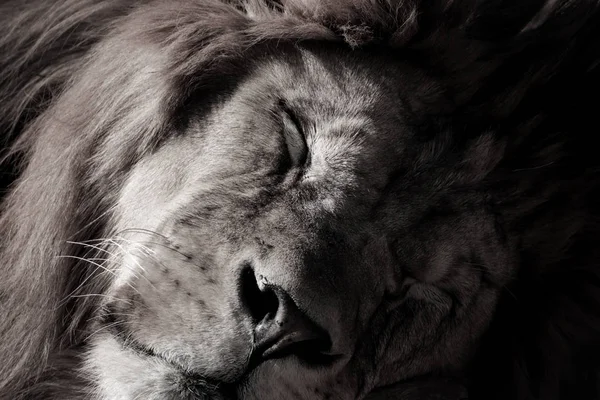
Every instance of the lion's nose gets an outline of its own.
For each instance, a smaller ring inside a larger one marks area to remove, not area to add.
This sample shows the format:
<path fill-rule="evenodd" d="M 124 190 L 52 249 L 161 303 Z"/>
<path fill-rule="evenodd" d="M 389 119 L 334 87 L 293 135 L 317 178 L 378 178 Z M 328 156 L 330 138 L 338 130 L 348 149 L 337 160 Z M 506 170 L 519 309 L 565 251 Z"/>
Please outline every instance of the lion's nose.
<path fill-rule="evenodd" d="M 255 328 L 255 344 L 263 359 L 277 358 L 292 354 L 303 356 L 302 352 L 327 352 L 331 345 L 327 334 L 301 312 L 289 296 L 279 288 L 267 286 L 266 291 L 272 291 L 278 300 L 277 308 L 263 316 Z"/>
<path fill-rule="evenodd" d="M 301 311 L 291 297 L 280 287 L 266 283 L 258 283 L 253 271 L 249 268 L 242 281 L 242 299 L 255 324 L 254 329 L 254 335 L 255 357 L 259 357 L 263 360 L 283 357 L 294 354 L 307 361 L 319 362 L 320 356 L 326 357 L 331 347 L 331 341 L 328 334 Z"/>

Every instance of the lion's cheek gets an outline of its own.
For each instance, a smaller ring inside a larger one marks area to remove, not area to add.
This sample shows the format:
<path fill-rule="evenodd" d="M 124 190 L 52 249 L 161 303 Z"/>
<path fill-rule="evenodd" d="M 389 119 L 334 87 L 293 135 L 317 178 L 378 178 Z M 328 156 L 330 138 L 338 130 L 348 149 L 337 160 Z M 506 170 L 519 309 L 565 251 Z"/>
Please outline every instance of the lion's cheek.
<path fill-rule="evenodd" d="M 110 308 L 117 316 L 121 315 L 124 325 L 123 336 L 166 360 L 195 374 L 227 382 L 237 379 L 244 371 L 248 363 L 252 340 L 250 328 L 244 325 L 235 311 L 235 305 L 222 301 L 222 292 L 227 284 L 195 271 L 196 266 L 181 262 L 173 257 L 169 260 L 165 260 L 157 248 L 153 257 L 132 257 L 134 264 L 124 263 L 120 266 L 122 276 L 129 276 L 122 284 L 115 284 L 110 292 L 111 297 L 115 299 L 110 303 Z"/>

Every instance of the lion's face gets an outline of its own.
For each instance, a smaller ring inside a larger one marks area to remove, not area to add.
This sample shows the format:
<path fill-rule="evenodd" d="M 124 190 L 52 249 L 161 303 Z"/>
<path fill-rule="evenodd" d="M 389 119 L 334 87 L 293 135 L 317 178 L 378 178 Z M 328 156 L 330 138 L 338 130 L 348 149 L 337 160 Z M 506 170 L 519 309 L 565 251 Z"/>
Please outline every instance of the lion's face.
<path fill-rule="evenodd" d="M 304 50 L 291 57 L 272 57 L 261 62 L 230 94 L 224 94 L 208 111 L 191 116 L 183 132 L 170 136 L 157 150 L 132 167 L 114 208 L 114 234 L 106 251 L 111 281 L 88 355 L 87 369 L 98 381 L 98 391 L 107 398 L 188 399 L 209 392 L 209 398 L 237 396 L 241 399 L 355 399 L 376 388 L 430 372 L 461 370 L 491 317 L 499 292 L 513 269 L 511 248 L 494 213 L 493 202 L 479 184 L 498 159 L 502 146 L 484 135 L 456 149 L 441 136 L 422 138 L 407 121 L 406 114 L 420 96 L 406 83 L 420 79 L 415 72 L 395 64 L 393 73 L 365 57 Z"/>

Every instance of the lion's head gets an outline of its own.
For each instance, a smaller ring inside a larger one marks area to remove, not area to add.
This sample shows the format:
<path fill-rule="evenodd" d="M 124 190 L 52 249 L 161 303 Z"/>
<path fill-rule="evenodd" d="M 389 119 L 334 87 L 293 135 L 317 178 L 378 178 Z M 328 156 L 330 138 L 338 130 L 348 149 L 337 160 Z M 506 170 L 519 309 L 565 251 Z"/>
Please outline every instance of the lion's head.
<path fill-rule="evenodd" d="M 593 242 L 598 168 L 585 137 L 574 134 L 590 116 L 589 105 L 576 98 L 567 106 L 564 98 L 596 86 L 595 24 L 596 7 L 572 7 L 566 23 L 564 1 L 529 7 L 526 18 L 507 12 L 504 30 L 482 24 L 495 10 L 440 3 L 426 10 L 411 2 L 209 1 L 62 1 L 6 7 L 6 34 L 1 49 L 17 46 L 14 55 L 2 57 L 0 120 L 8 147 L 7 164 L 21 165 L 4 201 L 2 220 L 1 339 L 0 398 L 189 399 L 300 399 L 423 398 L 427 384 L 404 389 L 401 383 L 423 378 L 450 400 L 460 398 L 462 391 L 440 379 L 452 379 L 471 387 L 471 397 L 514 394 L 550 398 L 554 386 L 536 375 L 554 374 L 563 393 L 593 393 L 580 387 L 580 376 L 593 374 L 597 365 L 585 358 L 598 342 L 598 307 L 588 309 L 584 318 L 555 318 L 559 312 L 583 308 L 571 294 L 582 290 L 597 300 L 598 271 L 588 266 L 598 259 Z M 537 340 L 552 351 L 560 351 L 560 363 L 544 365 L 546 356 L 522 348 Z M 569 270 L 568 289 L 550 295 L 562 274 Z M 496 363 L 506 369 L 494 379 L 483 368 Z M 530 315 L 531 332 L 515 330 Z M 531 383 L 519 382 L 521 365 Z M 555 325 L 563 336 L 553 341 Z"/>

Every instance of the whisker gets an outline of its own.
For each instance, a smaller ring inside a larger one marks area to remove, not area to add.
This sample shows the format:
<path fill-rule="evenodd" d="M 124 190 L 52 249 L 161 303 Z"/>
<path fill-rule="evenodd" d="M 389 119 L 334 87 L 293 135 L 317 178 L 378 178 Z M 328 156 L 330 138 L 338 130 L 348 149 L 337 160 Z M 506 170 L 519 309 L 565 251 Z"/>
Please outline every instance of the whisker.
<path fill-rule="evenodd" d="M 114 236 L 119 236 L 123 233 L 131 232 L 142 233 L 150 235 L 158 236 L 168 241 L 168 237 L 164 235 L 154 231 L 148 229 L 140 228 L 126 228 L 117 232 Z"/>
<path fill-rule="evenodd" d="M 72 243 L 79 244 L 92 243 L 105 242 L 111 239 L 117 238 L 115 237 L 107 237 L 105 238 L 99 238 L 84 240 L 78 241 Z"/>
<path fill-rule="evenodd" d="M 165 264 L 156 256 L 156 251 L 155 251 L 149 247 L 144 245 L 143 243 L 135 242 L 124 238 L 120 238 L 123 240 L 131 243 L 135 246 L 138 247 L 137 246 L 141 247 L 141 251 L 146 251 L 146 256 L 151 257 L 153 261 L 157 263 L 161 266 L 165 268 L 167 268 Z M 144 242 L 147 243 L 166 246 L 167 248 L 176 252 L 178 251 L 174 249 L 160 243 L 148 242 Z M 185 257 L 187 258 L 186 254 L 180 253 L 181 254 Z M 200 268 L 199 265 L 198 268 Z"/>
<path fill-rule="evenodd" d="M 91 226 L 98 221 L 103 218 L 108 214 L 113 212 L 116 208 L 116 206 L 112 206 L 107 209 L 107 210 L 103 212 L 95 218 L 86 224 L 80 229 L 73 234 L 73 237 L 77 237 L 80 233 Z"/>
<path fill-rule="evenodd" d="M 190 256 L 166 244 L 157 242 L 143 242 L 152 245 L 156 245 L 167 249 L 180 255 L 185 258 L 187 263 L 198 268 L 202 270 L 205 268 L 191 261 L 190 260 Z M 161 266 L 166 267 L 164 263 L 160 259 L 156 257 L 156 253 L 153 249 L 146 247 L 151 253 L 146 255 L 152 257 L 154 261 L 160 264 Z M 122 240 L 127 240 L 126 238 Z"/>
<path fill-rule="evenodd" d="M 131 256 L 136 264 L 143 272 L 147 272 L 139 263 L 137 259 L 135 258 L 131 252 L 122 245 L 111 239 L 110 238 L 109 242 L 112 243 L 120 249 L 122 253 L 127 255 Z M 133 245 L 136 242 L 132 242 Z"/>
<path fill-rule="evenodd" d="M 117 274 L 106 267 L 98 263 L 82 257 L 70 255 L 58 255 L 57 258 L 62 258 L 73 259 L 85 262 L 87 262 L 111 274 L 116 277 L 118 277 Z"/>
<path fill-rule="evenodd" d="M 85 340 L 88 341 L 95 335 L 96 335 L 102 331 L 117 326 L 121 325 L 125 323 L 125 321 L 117 321 L 112 323 L 111 323 L 104 326 L 93 332 L 88 336 L 87 336 Z"/>
<path fill-rule="evenodd" d="M 116 236 L 115 237 L 95 239 L 79 242 L 69 241 L 69 243 L 79 245 L 99 251 L 110 255 L 112 259 L 119 258 L 117 254 L 99 246 L 103 244 L 111 245 L 122 253 L 132 256 L 133 261 L 136 265 L 143 273 L 139 273 L 136 269 L 124 262 L 119 264 L 126 268 L 134 275 L 136 279 L 145 279 L 150 285 L 156 289 L 156 286 L 144 275 L 147 271 L 136 258 L 132 255 L 131 251 L 121 244 L 120 241 L 127 243 L 149 256 L 152 255 L 146 253 L 154 253 L 154 251 L 148 247 L 140 243 L 120 237 Z M 100 243 L 98 244 L 91 244 L 93 243 Z"/>
<path fill-rule="evenodd" d="M 115 254 L 103 248 L 98 245 L 96 245 L 88 243 L 72 241 L 67 241 L 67 243 L 71 244 L 80 245 L 87 248 L 94 249 L 98 251 L 109 255 L 116 258 Z M 105 240 L 104 240 L 100 243 L 104 243 L 107 241 Z"/>
<path fill-rule="evenodd" d="M 123 254 L 127 254 L 132 255 L 125 247 L 120 244 L 113 238 L 108 238 L 103 241 L 103 243 L 110 243 L 115 245 Z M 148 279 L 147 277 L 142 274 L 138 275 L 136 270 L 127 264 L 122 262 L 120 265 L 125 267 L 138 279 L 142 277 L 148 281 L 152 286 L 154 286 Z M 86 244 L 86 246 L 92 247 L 109 254 L 112 257 L 116 259 L 118 257 L 117 254 L 101 248 L 99 246 Z M 143 272 L 147 272 L 135 258 L 134 257 L 134 261 Z"/>
<path fill-rule="evenodd" d="M 162 247 L 181 255 L 182 256 L 187 259 L 190 257 L 186 254 L 173 247 L 168 245 L 168 244 L 157 242 L 152 242 L 144 241 L 145 244 L 154 245 Z M 119 239 L 130 242 L 135 243 L 140 246 L 143 246 L 149 253 L 156 254 L 156 251 L 147 246 L 144 246 L 144 244 L 139 242 L 134 242 L 128 239 L 122 238 L 122 237 Z"/>
<path fill-rule="evenodd" d="M 96 272 L 100 269 L 102 269 L 100 267 L 96 267 L 76 288 L 63 299 L 58 303 L 58 307 L 62 307 L 69 299 L 73 297 L 75 293 L 79 291 L 86 283 L 96 276 Z M 95 265 L 100 265 L 94 261 L 90 262 Z"/>
<path fill-rule="evenodd" d="M 152 245 L 156 245 L 167 249 L 181 255 L 182 256 L 187 259 L 189 258 L 189 255 L 186 254 L 178 250 L 173 247 L 163 243 L 153 242 L 144 242 Z"/>
<path fill-rule="evenodd" d="M 87 243 L 79 242 L 74 242 L 68 241 L 68 243 L 75 244 L 94 249 L 107 254 L 111 256 L 103 261 L 109 261 L 109 260 L 118 258 L 117 254 L 100 247 L 99 245 L 95 245 Z M 123 246 L 119 244 L 114 240 L 110 238 L 105 239 L 100 239 L 103 241 L 100 243 L 111 243 L 113 244 L 124 253 L 128 253 L 123 247 Z M 137 279 L 139 276 L 135 274 L 136 270 L 129 268 L 130 272 L 132 272 Z M 85 258 L 88 260 L 96 260 L 93 258 Z M 145 271 L 142 267 L 138 264 L 141 269 Z M 127 264 L 125 267 L 129 267 Z"/>
<path fill-rule="evenodd" d="M 143 242 L 136 242 L 132 240 L 124 238 L 121 237 L 120 239 L 128 243 L 134 247 L 136 247 L 136 249 L 141 251 L 144 252 L 149 255 L 152 254 L 156 254 L 156 251 L 145 245 L 144 243 L 145 243 L 149 243 L 147 242 L 141 243 Z"/>
<path fill-rule="evenodd" d="M 131 301 L 109 295 L 96 293 L 92 293 L 90 294 L 72 295 L 71 298 L 80 298 L 95 297 L 106 298 L 104 299 L 114 300 L 126 303 L 126 304 L 131 305 L 132 303 Z"/>
<path fill-rule="evenodd" d="M 114 245 L 118 247 L 124 254 L 130 255 L 133 261 L 142 272 L 138 276 L 135 270 L 125 262 L 121 263 L 121 265 L 128 269 L 138 279 L 142 278 L 152 287 L 157 290 L 156 286 L 152 283 L 146 275 L 147 271 L 141 264 L 137 258 L 133 256 L 133 254 L 126 248 L 122 245 L 111 239 L 110 238 L 110 242 L 114 243 Z M 135 242 L 131 242 L 131 246 L 137 247 L 139 245 Z M 147 255 L 150 256 L 152 255 Z"/>
<path fill-rule="evenodd" d="M 96 262 L 88 260 L 82 257 L 77 256 L 65 255 L 59 255 L 58 258 L 64 258 L 75 259 L 80 261 L 87 262 L 103 270 L 103 271 L 112 275 L 116 278 L 118 278 L 118 276 L 115 272 L 100 264 Z M 137 293 L 141 295 L 141 293 L 133 286 L 130 283 L 126 282 L 124 283 L 126 284 Z"/>

